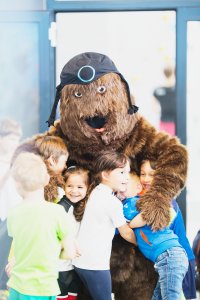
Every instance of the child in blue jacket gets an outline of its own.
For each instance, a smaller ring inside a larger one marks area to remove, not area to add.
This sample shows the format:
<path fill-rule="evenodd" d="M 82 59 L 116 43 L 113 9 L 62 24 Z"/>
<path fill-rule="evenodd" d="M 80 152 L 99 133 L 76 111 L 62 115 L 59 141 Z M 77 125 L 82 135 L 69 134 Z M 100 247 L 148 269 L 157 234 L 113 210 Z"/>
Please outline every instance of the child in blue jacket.
<path fill-rule="evenodd" d="M 123 201 L 124 213 L 125 217 L 130 221 L 130 227 L 133 227 L 136 235 L 138 246 L 145 256 L 154 262 L 155 262 L 155 267 L 159 274 L 159 280 L 152 299 L 162 299 L 166 294 L 169 299 L 180 299 L 182 281 L 183 279 L 183 291 L 186 299 L 191 299 L 196 298 L 196 293 L 194 277 L 194 256 L 188 240 L 186 236 L 184 224 L 181 212 L 176 201 L 172 200 L 171 215 L 171 221 L 170 226 L 156 232 L 153 232 L 150 227 L 145 224 L 142 219 L 140 214 L 138 214 L 136 207 L 137 200 L 139 199 L 140 195 L 133 197 L 131 195 L 139 193 L 143 187 L 143 193 L 149 188 L 153 179 L 155 168 L 152 162 L 144 161 L 141 165 L 140 178 L 136 175 L 132 174 L 127 193 L 127 198 Z M 176 284 L 172 283 L 172 289 L 170 292 L 170 282 L 166 282 L 167 277 L 165 269 L 163 273 L 163 266 L 159 267 L 161 261 L 169 260 L 172 268 L 172 272 L 168 272 L 172 280 L 177 280 Z M 184 272 L 182 268 L 185 260 L 185 254 L 182 248 L 184 248 L 190 263 L 185 278 L 184 277 Z M 184 259 L 179 259 L 182 254 Z M 132 218 L 137 215 L 138 215 L 137 219 Z"/>

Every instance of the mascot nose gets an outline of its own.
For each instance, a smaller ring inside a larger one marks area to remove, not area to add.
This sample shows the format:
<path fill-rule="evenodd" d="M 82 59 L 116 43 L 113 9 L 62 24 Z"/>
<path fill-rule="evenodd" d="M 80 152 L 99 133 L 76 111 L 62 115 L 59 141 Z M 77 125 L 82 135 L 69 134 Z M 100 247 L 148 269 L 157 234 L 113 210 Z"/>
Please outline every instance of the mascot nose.
<path fill-rule="evenodd" d="M 77 76 L 79 79 L 81 81 L 87 83 L 85 82 L 90 82 L 94 79 L 95 75 L 95 70 L 92 66 L 88 65 L 85 65 L 81 67 L 78 71 Z"/>
<path fill-rule="evenodd" d="M 94 128 L 98 129 L 103 128 L 104 124 L 105 126 L 106 120 L 104 117 L 94 117 L 92 118 L 87 118 L 86 120 L 87 124 L 93 128 Z"/>

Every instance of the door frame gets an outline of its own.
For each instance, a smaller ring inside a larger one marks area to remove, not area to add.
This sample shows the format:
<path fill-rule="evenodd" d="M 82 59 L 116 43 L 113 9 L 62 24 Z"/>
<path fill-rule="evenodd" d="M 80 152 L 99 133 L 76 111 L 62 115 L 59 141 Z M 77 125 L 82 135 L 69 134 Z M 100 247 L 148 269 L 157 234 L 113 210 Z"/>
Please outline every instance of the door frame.
<path fill-rule="evenodd" d="M 89 12 L 90 11 L 121 11 L 144 10 L 164 10 L 175 9 L 185 7 L 189 8 L 192 7 L 200 7 L 200 0 L 167 0 L 169 1 L 163 0 L 121 0 L 115 1 L 105 0 L 83 1 L 79 0 L 71 1 L 47 0 L 47 8 L 54 11 L 58 12 L 65 11 L 74 11 L 72 12 L 79 11 L 83 12 L 85 11 Z"/>
<path fill-rule="evenodd" d="M 186 96 L 187 68 L 186 70 L 187 62 L 187 21 L 200 19 L 200 0 L 195 1 L 191 0 L 187 1 L 177 0 L 159 0 L 155 1 L 147 0 L 146 1 L 140 0 L 106 1 L 65 1 L 47 0 L 47 8 L 54 14 L 54 19 L 57 12 L 90 12 L 134 11 L 142 11 L 165 10 L 172 10 L 176 12 L 176 134 L 185 146 L 187 143 L 187 138 L 186 131 L 187 133 L 186 114 Z M 185 223 L 186 223 L 186 189 L 184 189 L 178 198 L 178 202 L 182 212 Z"/>

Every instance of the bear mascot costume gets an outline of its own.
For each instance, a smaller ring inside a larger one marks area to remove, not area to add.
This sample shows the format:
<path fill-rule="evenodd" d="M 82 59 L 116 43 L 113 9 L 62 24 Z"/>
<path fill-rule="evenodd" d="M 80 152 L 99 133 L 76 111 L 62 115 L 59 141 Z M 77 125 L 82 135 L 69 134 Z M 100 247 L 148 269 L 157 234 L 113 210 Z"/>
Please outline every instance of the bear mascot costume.
<path fill-rule="evenodd" d="M 60 77 L 61 81 L 57 88 L 55 100 L 50 117 L 48 121 L 50 128 L 46 134 L 59 136 L 65 141 L 69 151 L 69 161 L 73 164 L 81 165 L 92 170 L 96 158 L 106 149 L 121 151 L 139 163 L 144 159 L 156 158 L 157 164 L 153 182 L 149 190 L 142 195 L 137 205 L 138 210 L 142 212 L 144 220 L 155 230 L 160 229 L 170 223 L 170 215 L 169 211 L 171 199 L 177 196 L 184 187 L 187 173 L 187 150 L 176 137 L 172 137 L 163 132 L 159 132 L 140 115 L 133 99 L 130 94 L 129 86 L 122 74 L 118 71 L 115 65 L 109 57 L 100 53 L 86 52 L 73 57 L 64 67 Z M 153 263 L 146 259 L 136 247 L 116 235 L 114 239 L 111 257 L 111 270 L 113 290 L 116 300 L 150 300 L 157 280 L 157 276 L 154 270 Z M 56 110 L 60 99 L 60 119 L 55 122 Z M 92 299 L 83 292 L 79 295 L 79 299 Z"/>
<path fill-rule="evenodd" d="M 109 57 L 100 53 L 88 52 L 75 56 L 64 66 L 60 77 L 61 81 L 57 88 L 55 100 L 48 123 L 51 127 L 48 134 L 61 136 L 66 143 L 70 154 L 69 158 L 72 162 L 83 166 L 92 170 L 95 159 L 105 150 L 112 149 L 123 152 L 139 163 L 143 159 L 153 158 L 157 160 L 157 166 L 152 186 L 146 193 L 142 195 L 137 205 L 138 210 L 142 212 L 144 220 L 155 230 L 161 229 L 169 223 L 170 219 L 169 210 L 171 199 L 177 196 L 184 187 L 187 173 L 187 165 L 188 161 L 186 148 L 182 145 L 176 137 L 172 137 L 163 132 L 159 132 L 140 115 L 131 96 L 128 84 L 123 76 Z M 144 257 L 138 249 L 118 236 L 113 239 L 113 246 L 111 258 L 111 270 L 113 289 L 115 300 L 132 300 L 137 299 L 150 300 L 157 278 L 152 263 Z M 60 99 L 60 119 L 54 123 L 57 105 Z"/>

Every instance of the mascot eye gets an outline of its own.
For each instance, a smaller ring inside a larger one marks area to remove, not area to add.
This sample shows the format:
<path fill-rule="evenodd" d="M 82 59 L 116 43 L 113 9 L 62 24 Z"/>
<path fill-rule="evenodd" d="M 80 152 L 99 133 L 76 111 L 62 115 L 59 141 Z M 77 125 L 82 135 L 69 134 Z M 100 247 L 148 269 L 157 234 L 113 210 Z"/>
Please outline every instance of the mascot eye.
<path fill-rule="evenodd" d="M 104 86 L 99 86 L 97 89 L 98 93 L 102 94 L 105 93 L 106 89 L 106 87 Z"/>
<path fill-rule="evenodd" d="M 78 92 L 74 92 L 75 97 L 80 98 L 82 97 L 82 93 Z"/>

